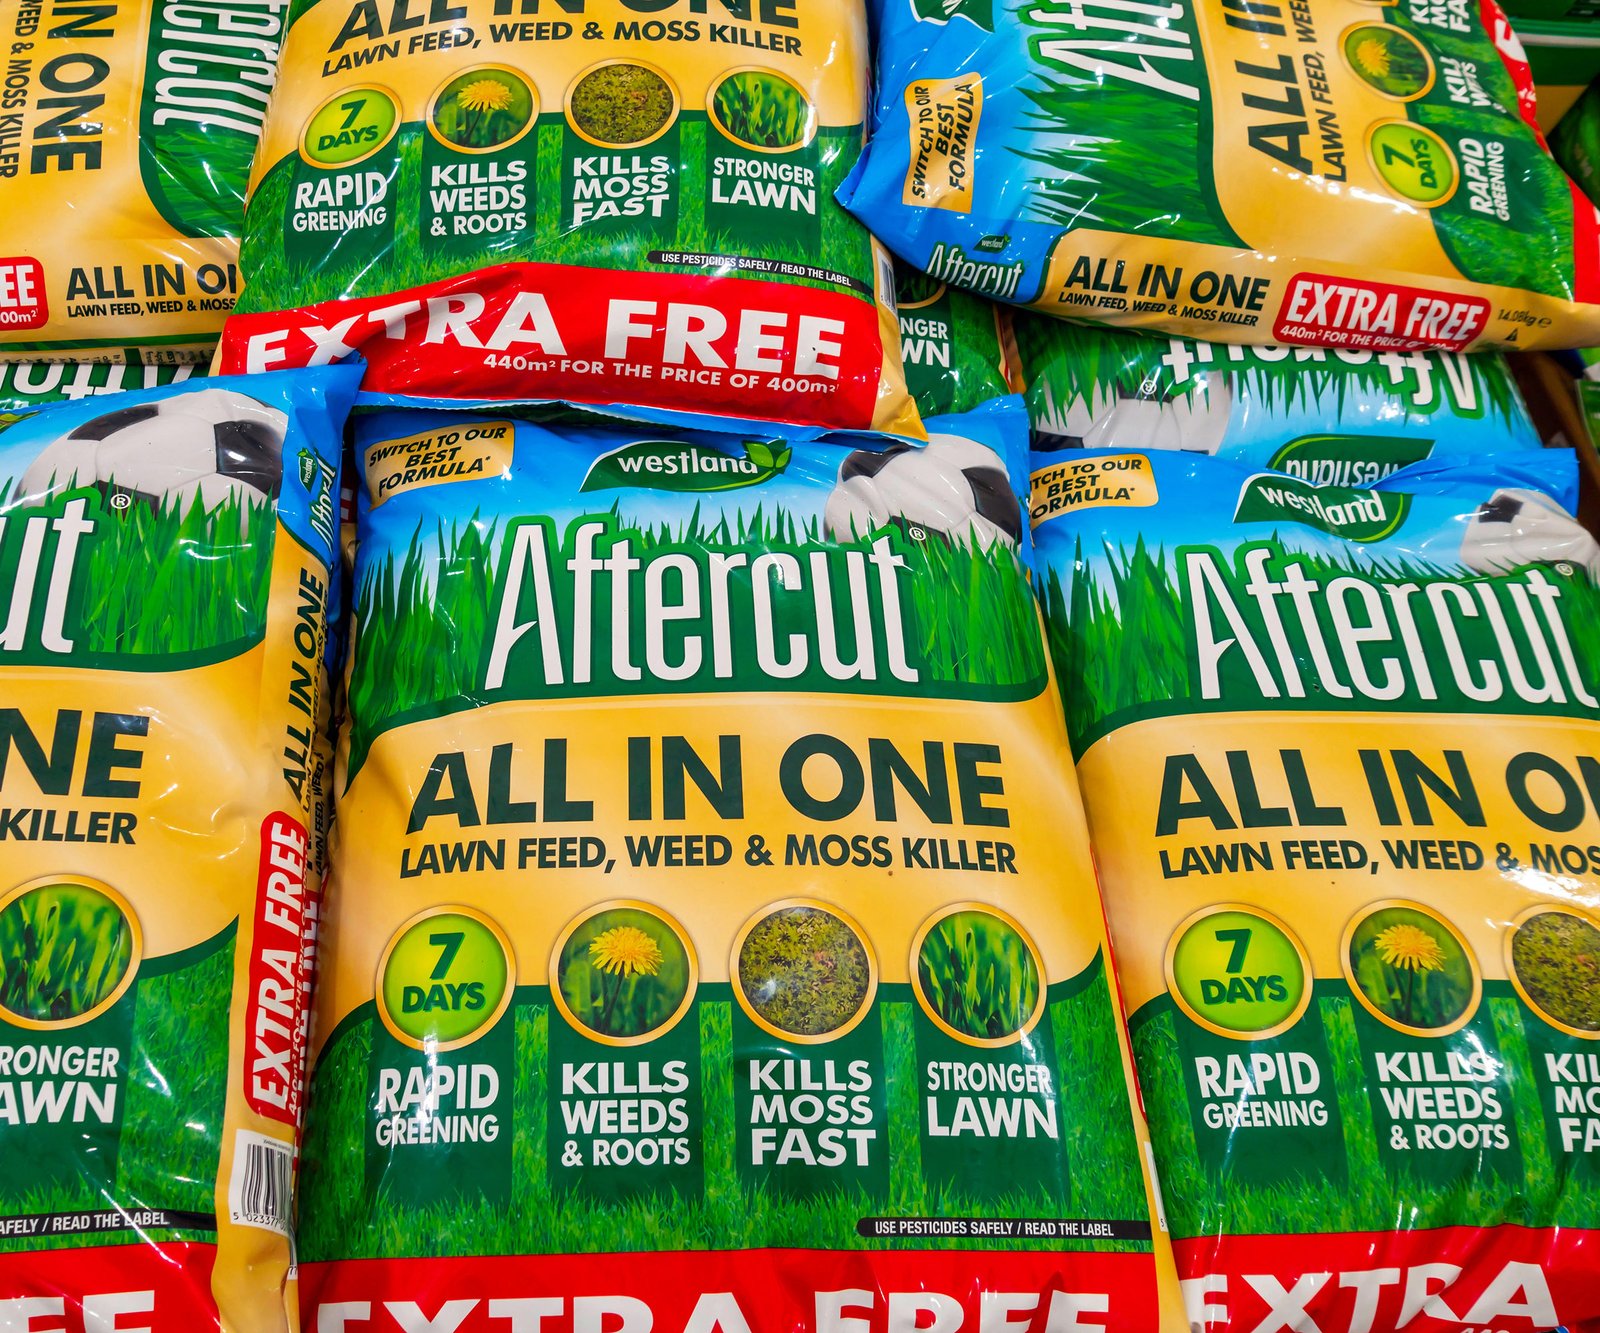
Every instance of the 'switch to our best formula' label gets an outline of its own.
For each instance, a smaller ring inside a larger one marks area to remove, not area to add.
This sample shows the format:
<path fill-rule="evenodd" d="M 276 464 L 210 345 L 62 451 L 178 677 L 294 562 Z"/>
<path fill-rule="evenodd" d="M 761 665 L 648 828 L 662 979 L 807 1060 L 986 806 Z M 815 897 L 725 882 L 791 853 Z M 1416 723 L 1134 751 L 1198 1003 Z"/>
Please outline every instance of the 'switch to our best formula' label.
<path fill-rule="evenodd" d="M 1148 1176 L 1096 893 L 1024 563 L 1026 535 L 1016 484 L 1026 421 L 1016 399 L 988 412 L 941 420 L 929 448 L 867 449 L 756 438 L 557 431 L 474 413 L 378 414 L 361 423 L 362 492 L 349 720 L 341 743 L 339 897 L 329 920 L 299 1242 L 307 1328 L 401 1327 L 392 1311 L 450 1309 L 463 1333 L 498 1333 L 515 1311 L 670 1328 L 782 1329 L 929 1316 L 974 1330 L 997 1305 L 1062 1328 L 1176 1329 L 1176 1290 Z M 984 594 L 954 615 L 950 588 Z M 450 478 L 420 460 L 449 456 Z"/>
<path fill-rule="evenodd" d="M 1219 460 L 1092 452 L 1036 455 L 1034 507 L 1041 588 L 1109 910 L 1190 1320 L 1196 1328 L 1250 1330 L 1294 1305 L 1303 1324 L 1341 1333 L 1408 1328 L 1422 1311 L 1431 1330 L 1585 1328 L 1600 1318 L 1594 1239 L 1600 1220 L 1600 903 L 1596 795 L 1600 771 L 1600 680 L 1594 673 L 1600 547 L 1572 518 L 1572 455 L 1548 451 L 1400 470 L 1374 488 L 1322 487 Z"/>
<path fill-rule="evenodd" d="M 259 379 L 222 379 L 44 407 L 0 428 L 0 884 L 0 1329 L 168 1329 L 287 1333 L 293 1262 L 288 1223 L 304 1097 L 303 1057 L 320 912 L 329 777 L 325 661 L 339 446 L 358 371 L 325 369 Z"/>
<path fill-rule="evenodd" d="M 242 262 L 247 290 L 224 338 L 223 366 L 254 371 L 362 354 L 371 395 L 551 399 L 775 419 L 804 425 L 919 433 L 904 386 L 888 259 L 832 197 L 860 150 L 865 101 L 865 17 L 858 0 L 817 4 L 577 0 L 555 16 L 493 0 L 464 0 L 409 14 L 366 3 L 320 3 L 295 13 L 252 190 Z"/>

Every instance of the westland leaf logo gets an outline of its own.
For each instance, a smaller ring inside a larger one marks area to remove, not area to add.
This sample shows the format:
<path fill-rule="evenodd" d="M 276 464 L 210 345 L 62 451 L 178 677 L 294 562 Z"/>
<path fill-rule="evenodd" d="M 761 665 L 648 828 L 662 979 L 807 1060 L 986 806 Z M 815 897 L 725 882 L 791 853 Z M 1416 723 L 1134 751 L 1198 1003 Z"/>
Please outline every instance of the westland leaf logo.
<path fill-rule="evenodd" d="M 785 471 L 793 451 L 782 441 L 744 440 L 742 457 L 700 444 L 670 440 L 635 441 L 596 460 L 579 489 L 584 492 L 629 488 L 698 493 L 734 490 L 762 484 Z"/>
<path fill-rule="evenodd" d="M 1433 440 L 1413 437 L 1319 434 L 1301 437 L 1286 444 L 1272 456 L 1268 466 L 1314 486 L 1367 487 L 1403 468 L 1426 459 L 1432 452 Z"/>
<path fill-rule="evenodd" d="M 1249 479 L 1241 490 L 1233 521 L 1237 524 L 1294 522 L 1344 539 L 1362 543 L 1376 542 L 1392 535 L 1401 527 L 1409 510 L 1411 496 L 1336 486 L 1317 487 L 1293 477 L 1260 475 Z"/>
<path fill-rule="evenodd" d="M 986 32 L 994 32 L 993 0 L 910 0 L 913 12 L 919 20 L 944 24 L 958 17 L 967 20 Z"/>

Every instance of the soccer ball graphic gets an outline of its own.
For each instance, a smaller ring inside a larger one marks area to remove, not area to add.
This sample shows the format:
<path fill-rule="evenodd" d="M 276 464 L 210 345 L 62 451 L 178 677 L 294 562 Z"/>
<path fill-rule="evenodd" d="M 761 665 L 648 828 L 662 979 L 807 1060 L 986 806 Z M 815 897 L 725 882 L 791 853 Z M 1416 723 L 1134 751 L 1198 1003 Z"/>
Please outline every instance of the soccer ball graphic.
<path fill-rule="evenodd" d="M 1061 404 L 1046 389 L 1038 425 L 1043 448 L 1155 449 L 1215 454 L 1224 441 L 1233 405 L 1233 394 L 1226 376 L 1213 374 L 1192 389 L 1163 399 L 1141 392 L 1127 392 L 1120 386 L 1094 385 L 1087 397 L 1077 393 Z"/>
<path fill-rule="evenodd" d="M 963 437 L 932 433 L 926 446 L 895 445 L 881 451 L 858 450 L 846 457 L 825 508 L 824 525 L 831 539 L 847 541 L 889 524 L 920 528 L 950 539 L 965 539 L 970 533 L 986 550 L 997 542 L 1013 548 L 1021 538 L 1023 515 L 1001 457 L 988 447 Z"/>
<path fill-rule="evenodd" d="M 139 500 L 153 508 L 178 507 L 186 511 L 198 500 L 208 511 L 228 500 L 258 504 L 279 494 L 287 415 L 233 389 L 207 388 L 146 403 L 110 409 L 43 448 L 21 477 L 21 496 L 37 501 L 72 488 L 97 487 L 117 510 Z"/>
<path fill-rule="evenodd" d="M 1569 514 L 1551 498 L 1537 491 L 1517 488 L 1501 488 L 1477 510 L 1468 523 L 1461 545 L 1461 560 L 1471 571 L 1488 574 L 1509 572 L 1532 563 L 1569 562 L 1586 570 L 1591 580 L 1600 582 L 1600 544 Z"/>

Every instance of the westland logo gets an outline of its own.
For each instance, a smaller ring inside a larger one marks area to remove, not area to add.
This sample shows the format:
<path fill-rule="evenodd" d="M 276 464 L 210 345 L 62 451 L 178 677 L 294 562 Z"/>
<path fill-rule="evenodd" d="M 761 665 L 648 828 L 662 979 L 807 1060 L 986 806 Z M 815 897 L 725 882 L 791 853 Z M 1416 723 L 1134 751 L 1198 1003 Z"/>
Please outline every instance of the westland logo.
<path fill-rule="evenodd" d="M 580 489 L 584 492 L 629 488 L 698 493 L 727 491 L 760 485 L 783 473 L 793 453 L 783 441 L 744 440 L 742 457 L 706 446 L 681 441 L 647 440 L 630 443 L 595 460 Z"/>
<path fill-rule="evenodd" d="M 957 18 L 964 18 L 985 32 L 994 32 L 993 0 L 910 0 L 913 12 L 919 20 L 942 24 Z"/>
<path fill-rule="evenodd" d="M 1334 486 L 1318 487 L 1292 477 L 1253 476 L 1242 488 L 1234 516 L 1234 523 L 1295 522 L 1350 541 L 1368 544 L 1393 535 L 1402 525 L 1409 510 L 1411 496 Z"/>

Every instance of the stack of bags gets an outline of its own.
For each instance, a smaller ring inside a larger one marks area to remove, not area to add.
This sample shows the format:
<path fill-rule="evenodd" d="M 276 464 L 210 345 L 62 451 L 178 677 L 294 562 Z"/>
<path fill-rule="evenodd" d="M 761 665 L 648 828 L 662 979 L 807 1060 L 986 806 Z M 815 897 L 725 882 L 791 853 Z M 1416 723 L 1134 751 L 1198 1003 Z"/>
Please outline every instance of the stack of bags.
<path fill-rule="evenodd" d="M 0 1 L 0 1138 L 0 1333 L 1024 1333 L 1600 1331 L 1600 546 L 1581 524 L 1575 455 L 1543 445 L 1500 351 L 1600 343 L 1600 214 L 1543 148 L 1523 49 L 1497 9 L 1436 0 L 1144 4 L 1125 0 L 812 0 Z"/>

